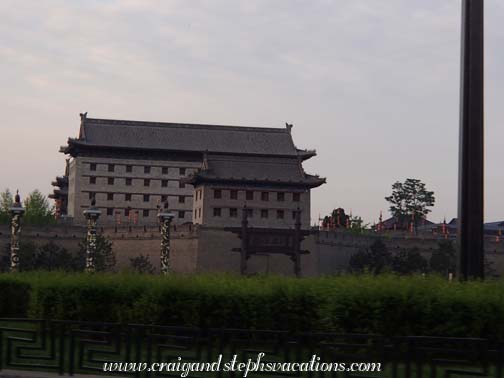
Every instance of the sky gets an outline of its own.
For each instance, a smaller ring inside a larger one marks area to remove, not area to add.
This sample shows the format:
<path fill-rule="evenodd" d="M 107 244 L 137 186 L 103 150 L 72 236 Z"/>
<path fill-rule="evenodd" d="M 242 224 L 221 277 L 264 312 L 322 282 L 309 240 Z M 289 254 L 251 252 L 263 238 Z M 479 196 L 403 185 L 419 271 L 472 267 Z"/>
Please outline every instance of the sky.
<path fill-rule="evenodd" d="M 293 138 L 298 148 L 316 149 L 318 155 L 305 163 L 305 171 L 327 177 L 327 184 L 312 191 L 312 221 L 340 206 L 372 223 L 378 219 L 380 211 L 388 215 L 387 197 L 394 182 L 417 177 L 435 192 L 436 204 L 429 218 L 434 221 L 457 216 L 457 198 L 461 0 L 219 0 L 27 1 L 0 1 L 0 33 L 0 188 L 19 189 L 23 195 L 36 188 L 49 195 L 53 178 L 63 173 L 65 156 L 57 151 L 69 137 L 77 137 L 81 111 L 94 118 L 275 127 L 293 123 Z M 500 101 L 504 92 L 504 28 L 504 1 L 486 0 L 485 5 L 485 145 L 485 220 L 504 220 L 503 176 L 504 107 Z"/>

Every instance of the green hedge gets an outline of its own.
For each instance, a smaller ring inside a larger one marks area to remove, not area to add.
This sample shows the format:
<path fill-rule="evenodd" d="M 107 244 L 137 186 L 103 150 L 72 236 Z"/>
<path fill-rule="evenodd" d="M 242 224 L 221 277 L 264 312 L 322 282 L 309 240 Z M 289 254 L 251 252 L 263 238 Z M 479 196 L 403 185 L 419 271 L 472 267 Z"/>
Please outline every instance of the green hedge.
<path fill-rule="evenodd" d="M 74 274 L 37 272 L 0 275 L 0 317 L 27 317 L 97 321 L 146 323 L 206 327 L 226 327 L 264 329 L 283 329 L 293 331 L 312 330 L 393 335 L 428 335 L 470 337 L 483 337 L 504 340 L 504 281 L 472 282 L 467 283 L 449 282 L 439 277 L 347 276 L 298 279 L 279 277 L 264 277 L 244 278 L 228 275 L 176 275 L 168 277 L 128 274 Z"/>

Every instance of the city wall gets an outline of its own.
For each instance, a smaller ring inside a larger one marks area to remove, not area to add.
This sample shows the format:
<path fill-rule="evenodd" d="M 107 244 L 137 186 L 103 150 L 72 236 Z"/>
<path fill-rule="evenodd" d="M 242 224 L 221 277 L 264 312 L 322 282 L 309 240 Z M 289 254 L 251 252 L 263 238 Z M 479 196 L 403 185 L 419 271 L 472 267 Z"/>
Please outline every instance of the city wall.
<path fill-rule="evenodd" d="M 303 276 L 329 275 L 346 272 L 350 257 L 359 250 L 370 245 L 377 237 L 381 237 L 391 252 L 402 249 L 417 247 L 425 258 L 429 258 L 441 238 L 430 235 L 415 237 L 409 234 L 387 233 L 380 235 L 355 235 L 349 232 L 331 231 L 315 231 L 303 241 L 301 248 L 311 252 L 301 256 L 302 272 Z M 197 226 L 187 224 L 174 227 L 171 234 L 171 264 L 174 271 L 183 273 L 224 271 L 239 273 L 240 265 L 240 253 L 231 250 L 240 247 L 240 240 L 237 235 L 220 229 Z M 124 226 L 117 228 L 99 228 L 98 231 L 111 239 L 116 257 L 118 270 L 130 267 L 130 259 L 142 254 L 149 257 L 154 267 L 159 268 L 160 235 L 158 227 L 131 227 Z M 65 225 L 37 227 L 24 226 L 22 232 L 22 240 L 41 245 L 51 241 L 74 253 L 78 251 L 78 244 L 84 240 L 86 232 L 84 227 Z M 252 256 L 248 261 L 248 274 L 267 273 L 293 275 L 294 266 L 290 257 L 284 255 L 262 254 Z M 497 243 L 495 238 L 488 238 L 485 242 L 486 258 L 493 263 L 493 268 L 500 274 L 504 274 L 504 242 Z M 0 228 L 0 252 L 6 253 L 9 241 L 9 229 L 3 224 Z"/>

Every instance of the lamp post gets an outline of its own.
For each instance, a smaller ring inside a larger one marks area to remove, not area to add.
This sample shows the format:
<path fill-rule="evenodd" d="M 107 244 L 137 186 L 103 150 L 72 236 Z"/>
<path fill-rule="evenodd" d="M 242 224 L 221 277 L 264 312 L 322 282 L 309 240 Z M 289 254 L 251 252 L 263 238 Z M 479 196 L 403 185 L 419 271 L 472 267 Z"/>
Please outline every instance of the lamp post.
<path fill-rule="evenodd" d="M 168 212 L 168 202 L 165 202 L 163 209 L 158 213 L 158 217 L 161 225 L 161 238 L 162 236 L 161 245 L 160 257 L 161 269 L 161 274 L 165 275 L 169 274 L 171 269 L 170 262 L 170 226 L 175 214 Z"/>
<path fill-rule="evenodd" d="M 484 39 L 484 0 L 462 0 L 462 31 L 460 115 L 459 180 L 458 236 L 459 246 L 459 252 L 458 271 L 461 279 L 484 278 L 483 212 L 484 208 Z"/>
<path fill-rule="evenodd" d="M 87 227 L 86 250 L 86 261 L 85 270 L 87 273 L 91 273 L 95 272 L 95 259 L 97 244 L 96 236 L 97 224 L 98 219 L 102 212 L 95 206 L 96 202 L 94 196 L 91 202 L 91 206 L 83 212 L 85 217 L 87 221 Z"/>
<path fill-rule="evenodd" d="M 15 197 L 15 201 L 10 208 L 11 221 L 10 224 L 11 233 L 10 250 L 10 272 L 19 272 L 19 238 L 21 230 L 21 219 L 25 212 L 25 210 L 22 206 L 20 199 L 19 193 L 17 190 Z"/>

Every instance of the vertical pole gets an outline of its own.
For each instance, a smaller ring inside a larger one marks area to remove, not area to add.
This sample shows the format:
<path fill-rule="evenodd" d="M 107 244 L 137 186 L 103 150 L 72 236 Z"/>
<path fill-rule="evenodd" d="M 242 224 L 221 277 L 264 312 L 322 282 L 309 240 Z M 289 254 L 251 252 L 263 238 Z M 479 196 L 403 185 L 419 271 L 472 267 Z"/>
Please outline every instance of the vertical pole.
<path fill-rule="evenodd" d="M 162 238 L 161 243 L 161 252 L 160 256 L 161 266 L 161 273 L 164 275 L 168 275 L 171 269 L 170 262 L 170 230 L 171 222 L 172 218 L 170 216 L 166 216 L 161 218 L 161 234 Z"/>
<path fill-rule="evenodd" d="M 25 211 L 21 204 L 20 196 L 17 190 L 14 203 L 10 209 L 11 218 L 10 227 L 11 231 L 10 250 L 10 272 L 19 272 L 19 243 L 21 228 L 21 219 Z"/>
<path fill-rule="evenodd" d="M 88 273 L 93 273 L 95 270 L 95 265 L 96 243 L 96 220 L 91 217 L 87 218 L 87 232 L 86 255 L 86 264 L 85 271 Z"/>
<path fill-rule="evenodd" d="M 171 222 L 174 217 L 174 215 L 168 211 L 168 202 L 164 202 L 163 211 L 159 210 L 158 216 L 160 223 L 161 242 L 160 259 L 160 265 L 161 274 L 167 275 L 171 272 L 170 253 L 171 246 L 170 245 L 170 232 Z"/>
<path fill-rule="evenodd" d="M 19 272 L 19 237 L 21 229 L 21 214 L 12 214 L 11 221 L 11 228 L 10 263 L 10 272 Z"/>
<path fill-rule="evenodd" d="M 301 211 L 298 206 L 296 213 L 296 221 L 295 225 L 294 244 L 294 272 L 297 278 L 301 276 L 300 248 L 301 240 Z"/>
<path fill-rule="evenodd" d="M 247 208 L 245 205 L 242 212 L 241 233 L 241 248 L 240 271 L 241 275 L 245 275 L 247 270 L 247 261 L 248 249 L 247 251 L 248 243 L 248 236 L 247 229 L 248 225 L 247 212 Z"/>
<path fill-rule="evenodd" d="M 483 241 L 484 181 L 484 42 L 484 0 L 463 0 L 462 5 L 461 89 L 460 98 L 459 194 L 458 223 L 459 258 L 458 267 L 460 278 L 464 280 L 478 278 L 484 278 L 484 245 Z"/>
<path fill-rule="evenodd" d="M 90 207 L 84 211 L 84 215 L 87 221 L 87 227 L 86 250 L 86 260 L 85 271 L 88 273 L 94 273 L 96 268 L 95 267 L 95 261 L 97 245 L 97 222 L 100 215 L 101 211 L 96 208 L 95 205 L 96 202 L 93 196 Z"/>

